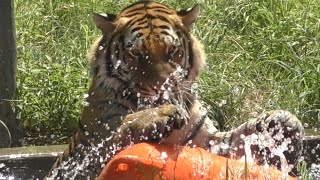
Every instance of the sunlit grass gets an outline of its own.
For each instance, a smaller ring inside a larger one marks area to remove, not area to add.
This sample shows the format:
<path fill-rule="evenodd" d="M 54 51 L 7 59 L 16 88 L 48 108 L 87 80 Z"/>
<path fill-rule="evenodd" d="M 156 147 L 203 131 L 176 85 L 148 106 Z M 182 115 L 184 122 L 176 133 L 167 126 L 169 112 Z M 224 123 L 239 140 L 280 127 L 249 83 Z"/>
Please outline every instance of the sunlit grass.
<path fill-rule="evenodd" d="M 314 178 L 310 177 L 309 173 L 308 175 L 307 167 L 307 163 L 304 161 L 303 161 L 299 163 L 297 167 L 298 171 L 300 175 L 300 179 L 305 180 L 311 180 Z"/>
<path fill-rule="evenodd" d="M 202 76 L 200 88 L 204 101 L 212 107 L 211 116 L 219 122 L 220 127 L 229 128 L 233 127 L 265 110 L 276 109 L 282 109 L 289 110 L 311 126 L 315 126 L 319 122 L 320 108 L 320 8 L 318 0 L 296 1 L 263 0 L 259 1 L 250 0 L 184 1 L 180 0 L 174 1 L 161 1 L 177 9 L 188 8 L 197 2 L 201 5 L 202 13 L 194 28 L 194 32 L 205 45 L 208 62 L 207 68 Z M 19 97 L 21 101 L 23 122 L 26 127 L 37 127 L 41 124 L 51 128 L 73 124 L 79 116 L 83 95 L 87 91 L 90 72 L 86 57 L 88 48 L 95 37 L 99 36 L 99 32 L 94 26 L 91 19 L 92 12 L 115 13 L 127 5 L 136 1 L 86 0 L 71 1 L 37 0 L 16 0 L 15 5 L 18 51 L 18 69 Z"/>

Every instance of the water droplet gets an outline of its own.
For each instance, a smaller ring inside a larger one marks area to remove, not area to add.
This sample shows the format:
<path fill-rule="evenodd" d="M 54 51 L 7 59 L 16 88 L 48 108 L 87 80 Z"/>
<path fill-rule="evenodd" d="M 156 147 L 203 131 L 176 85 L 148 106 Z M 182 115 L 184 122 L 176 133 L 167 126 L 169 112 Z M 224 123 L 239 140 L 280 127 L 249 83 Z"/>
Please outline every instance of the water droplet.
<path fill-rule="evenodd" d="M 82 103 L 84 106 L 89 106 L 91 104 L 89 102 L 85 101 Z"/>
<path fill-rule="evenodd" d="M 5 166 L 5 164 L 4 163 L 0 163 L 0 168 L 4 168 Z"/>
<path fill-rule="evenodd" d="M 189 140 L 186 145 L 191 145 L 193 141 L 191 140 Z"/>
<path fill-rule="evenodd" d="M 215 140 L 210 140 L 209 143 L 209 145 L 213 146 L 215 144 L 214 141 Z"/>
<path fill-rule="evenodd" d="M 227 144 L 223 143 L 222 142 L 220 148 L 225 150 L 230 148 L 231 147 Z"/>
<path fill-rule="evenodd" d="M 168 100 L 169 100 L 169 91 L 164 91 L 163 94 L 163 99 Z"/>
<path fill-rule="evenodd" d="M 105 127 L 108 131 L 110 128 L 110 127 L 106 122 Z"/>
<path fill-rule="evenodd" d="M 121 64 L 121 60 L 118 60 L 115 65 L 114 68 L 117 69 L 118 69 L 118 68 L 120 65 Z"/>
<path fill-rule="evenodd" d="M 160 158 L 164 160 L 165 160 L 169 157 L 168 156 L 166 152 L 161 152 Z"/>

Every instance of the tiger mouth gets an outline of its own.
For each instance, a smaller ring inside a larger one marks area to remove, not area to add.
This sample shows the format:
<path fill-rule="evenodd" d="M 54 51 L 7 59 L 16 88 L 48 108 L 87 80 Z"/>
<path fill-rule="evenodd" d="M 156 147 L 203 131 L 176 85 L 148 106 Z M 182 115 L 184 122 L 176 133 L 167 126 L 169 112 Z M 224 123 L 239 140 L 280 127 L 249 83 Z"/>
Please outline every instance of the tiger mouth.
<path fill-rule="evenodd" d="M 177 86 L 171 87 L 167 89 L 163 89 L 156 91 L 138 91 L 135 95 L 136 103 L 139 110 L 144 109 L 156 107 L 160 105 L 167 104 L 184 104 L 188 101 L 190 101 L 193 97 L 190 96 L 191 93 L 187 91 L 190 88 L 185 88 L 184 89 L 182 85 Z"/>
<path fill-rule="evenodd" d="M 179 92 L 178 88 L 174 87 L 170 87 L 162 88 L 153 86 L 146 86 L 144 87 L 137 87 L 135 88 L 133 96 L 135 96 L 136 102 L 138 107 L 144 106 L 155 107 L 155 106 L 163 104 L 172 102 L 175 98 L 175 94 L 179 94 Z"/>
<path fill-rule="evenodd" d="M 168 101 L 173 97 L 171 96 L 179 92 L 178 90 L 161 90 L 159 91 L 139 91 L 136 95 L 137 98 L 141 100 L 153 102 L 162 101 Z"/>

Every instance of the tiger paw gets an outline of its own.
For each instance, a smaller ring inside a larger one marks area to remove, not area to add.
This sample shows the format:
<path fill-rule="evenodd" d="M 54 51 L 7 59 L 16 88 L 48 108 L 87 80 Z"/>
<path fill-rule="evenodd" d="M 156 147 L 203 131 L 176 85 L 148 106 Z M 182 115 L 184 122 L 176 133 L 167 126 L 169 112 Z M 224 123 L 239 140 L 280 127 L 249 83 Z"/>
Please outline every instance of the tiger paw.
<path fill-rule="evenodd" d="M 272 142 L 271 145 L 259 147 L 259 145 L 252 149 L 258 154 L 256 155 L 261 156 L 264 154 L 271 154 L 262 158 L 264 162 L 266 160 L 268 164 L 273 164 L 281 168 L 281 151 L 284 155 L 288 164 L 296 164 L 298 159 L 301 154 L 302 149 L 302 145 L 303 127 L 300 121 L 295 116 L 290 113 L 286 111 L 278 110 L 267 112 L 258 117 L 255 126 L 256 133 L 262 135 L 266 138 L 266 141 Z M 279 150 L 280 156 L 278 153 Z"/>
<path fill-rule="evenodd" d="M 145 141 L 158 141 L 162 138 L 167 137 L 171 133 L 173 129 L 178 129 L 182 127 L 186 122 L 187 118 L 188 118 L 185 112 L 182 114 L 183 110 L 177 106 L 170 104 L 166 104 L 155 108 L 147 109 L 130 114 L 125 117 L 122 122 L 123 122 L 122 126 L 118 129 L 117 134 L 118 137 L 124 137 L 130 139 L 130 141 L 135 143 Z"/>
<path fill-rule="evenodd" d="M 298 134 L 294 134 L 294 132 L 298 132 L 299 133 L 303 131 L 303 127 L 301 123 L 297 118 L 297 117 L 293 115 L 287 111 L 277 110 L 273 110 L 275 111 L 269 111 L 265 113 L 258 117 L 256 126 L 256 130 L 260 132 L 267 130 L 270 132 L 274 132 L 272 133 L 275 134 L 280 131 L 284 131 L 288 133 L 291 132 L 292 135 L 300 135 Z"/>

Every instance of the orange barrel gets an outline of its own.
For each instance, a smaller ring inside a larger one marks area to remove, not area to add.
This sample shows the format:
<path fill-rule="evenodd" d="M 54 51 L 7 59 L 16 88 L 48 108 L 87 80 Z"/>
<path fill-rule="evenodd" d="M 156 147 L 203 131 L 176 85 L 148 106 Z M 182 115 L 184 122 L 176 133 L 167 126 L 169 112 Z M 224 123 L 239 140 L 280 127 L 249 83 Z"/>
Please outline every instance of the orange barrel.
<path fill-rule="evenodd" d="M 99 180 L 183 180 L 196 180 L 245 179 L 259 179 L 263 180 L 268 179 L 273 180 L 292 179 L 296 179 L 278 170 L 274 167 L 265 168 L 254 163 L 247 163 L 247 167 L 245 169 L 245 162 L 241 160 L 232 159 L 212 154 L 201 148 L 192 148 L 183 146 L 177 147 L 166 145 L 160 145 L 144 143 L 131 146 L 117 154 L 105 167 L 99 176 Z"/>

